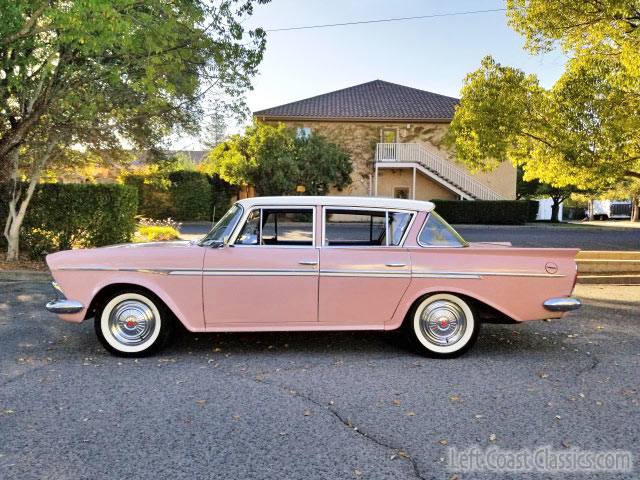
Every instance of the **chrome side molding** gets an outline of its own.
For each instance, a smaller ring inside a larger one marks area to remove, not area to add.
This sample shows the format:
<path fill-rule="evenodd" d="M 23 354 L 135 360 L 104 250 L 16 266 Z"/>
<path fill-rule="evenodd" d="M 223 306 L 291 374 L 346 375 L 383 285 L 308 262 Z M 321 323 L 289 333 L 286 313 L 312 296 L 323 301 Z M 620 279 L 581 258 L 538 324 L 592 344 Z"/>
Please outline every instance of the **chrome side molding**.
<path fill-rule="evenodd" d="M 573 297 L 562 297 L 560 298 L 553 298 L 546 300 L 543 304 L 544 308 L 550 311 L 555 312 L 565 312 L 575 310 L 581 307 L 581 302 L 577 299 Z"/>

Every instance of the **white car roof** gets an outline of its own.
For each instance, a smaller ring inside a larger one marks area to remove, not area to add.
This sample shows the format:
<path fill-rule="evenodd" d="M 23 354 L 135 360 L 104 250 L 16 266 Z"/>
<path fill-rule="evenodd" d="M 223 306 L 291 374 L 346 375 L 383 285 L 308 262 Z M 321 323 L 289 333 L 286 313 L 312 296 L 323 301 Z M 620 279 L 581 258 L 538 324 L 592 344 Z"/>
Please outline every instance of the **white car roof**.
<path fill-rule="evenodd" d="M 237 202 L 245 208 L 249 208 L 262 205 L 271 206 L 317 206 L 315 205 L 350 207 L 375 207 L 380 208 L 424 211 L 429 212 L 435 208 L 433 202 L 414 200 L 400 199 L 384 197 L 329 196 L 277 196 L 269 197 L 265 196 L 242 199 Z"/>

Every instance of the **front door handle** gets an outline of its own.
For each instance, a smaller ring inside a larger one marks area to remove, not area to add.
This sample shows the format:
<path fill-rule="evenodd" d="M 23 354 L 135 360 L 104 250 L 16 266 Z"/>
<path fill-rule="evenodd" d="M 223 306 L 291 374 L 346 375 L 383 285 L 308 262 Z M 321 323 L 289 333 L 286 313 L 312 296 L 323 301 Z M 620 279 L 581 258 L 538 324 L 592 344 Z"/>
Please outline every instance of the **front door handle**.
<path fill-rule="evenodd" d="M 310 261 L 299 261 L 300 266 L 301 265 L 306 265 L 315 266 L 319 263 L 316 261 L 308 260 Z"/>
<path fill-rule="evenodd" d="M 407 265 L 404 263 L 387 263 L 386 266 L 389 267 L 404 267 Z"/>

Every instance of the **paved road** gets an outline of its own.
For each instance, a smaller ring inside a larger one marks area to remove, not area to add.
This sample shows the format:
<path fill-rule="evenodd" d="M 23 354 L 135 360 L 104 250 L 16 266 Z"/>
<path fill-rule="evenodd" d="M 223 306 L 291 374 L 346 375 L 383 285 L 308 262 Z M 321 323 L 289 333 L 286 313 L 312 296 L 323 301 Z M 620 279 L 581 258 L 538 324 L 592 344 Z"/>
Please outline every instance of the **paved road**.
<path fill-rule="evenodd" d="M 631 449 L 636 456 L 635 479 L 639 472 L 640 287 L 578 286 L 577 294 L 585 303 L 583 310 L 563 320 L 515 325 L 485 325 L 474 349 L 459 359 L 438 362 L 409 352 L 397 336 L 383 333 L 180 334 L 173 345 L 159 356 L 138 361 L 113 358 L 98 346 L 91 323 L 66 324 L 41 308 L 50 295 L 45 283 L 0 284 L 0 477 L 4 479 L 211 479 L 216 478 L 343 479 L 451 478 L 454 472 L 448 470 L 447 448 L 494 447 L 514 449 L 565 445 L 587 449 Z M 460 478 L 497 478 L 493 473 L 460 474 Z M 543 477 L 520 473 L 519 479 Z"/>
<path fill-rule="evenodd" d="M 609 230 L 605 228 L 597 228 L 580 226 L 572 227 L 499 226 L 486 227 L 476 226 L 471 227 L 460 225 L 455 228 L 467 241 L 506 241 L 511 242 L 514 246 L 529 247 L 553 247 L 557 248 L 576 247 L 585 250 L 640 250 L 640 229 L 634 228 Z"/>
<path fill-rule="evenodd" d="M 585 250 L 640 250 L 640 228 L 616 229 L 598 228 L 579 226 L 570 227 L 526 226 L 468 226 L 460 225 L 455 228 L 467 241 L 479 242 L 488 241 L 511 242 L 514 246 L 529 247 L 554 247 L 558 248 L 575 247 Z M 184 223 L 181 229 L 182 237 L 190 240 L 205 235 L 209 230 L 212 224 L 194 223 Z"/>

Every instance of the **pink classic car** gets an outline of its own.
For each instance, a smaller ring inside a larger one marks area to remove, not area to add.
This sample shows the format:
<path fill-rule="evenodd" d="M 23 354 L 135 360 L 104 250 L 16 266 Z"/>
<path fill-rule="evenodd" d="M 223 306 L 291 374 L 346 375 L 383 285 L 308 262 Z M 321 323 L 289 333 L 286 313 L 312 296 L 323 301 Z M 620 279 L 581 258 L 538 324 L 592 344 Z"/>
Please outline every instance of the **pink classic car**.
<path fill-rule="evenodd" d="M 576 249 L 513 248 L 508 244 L 468 243 L 436 213 L 431 202 L 379 198 L 301 197 L 260 197 L 237 201 L 203 240 L 119 245 L 94 249 L 57 252 L 46 257 L 59 298 L 47 304 L 47 309 L 69 322 L 80 322 L 94 317 L 96 335 L 107 350 L 119 356 L 144 356 L 159 350 L 171 336 L 172 327 L 177 320 L 192 332 L 351 330 L 386 330 L 403 329 L 421 353 L 437 357 L 454 357 L 469 349 L 477 338 L 481 321 L 516 322 L 561 317 L 565 312 L 579 308 L 581 303 L 571 295 L 577 277 Z"/>

